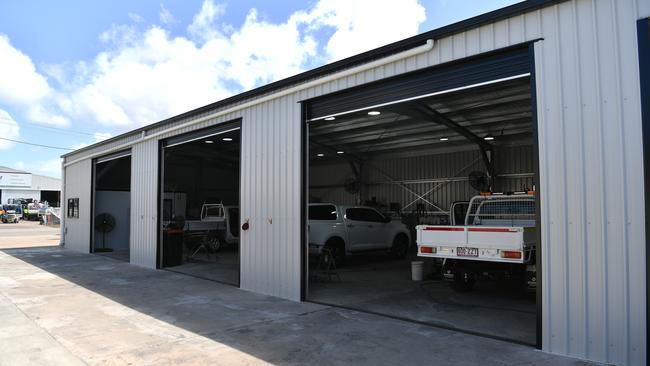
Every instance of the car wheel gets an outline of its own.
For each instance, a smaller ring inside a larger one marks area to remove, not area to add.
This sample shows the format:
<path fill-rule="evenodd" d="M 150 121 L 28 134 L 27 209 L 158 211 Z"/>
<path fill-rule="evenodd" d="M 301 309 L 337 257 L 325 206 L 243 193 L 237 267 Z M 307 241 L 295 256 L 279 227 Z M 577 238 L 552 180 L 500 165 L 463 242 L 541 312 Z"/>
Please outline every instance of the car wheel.
<path fill-rule="evenodd" d="M 396 258 L 403 258 L 407 255 L 409 246 L 408 239 L 405 235 L 399 235 L 394 239 L 393 244 L 391 250 L 391 254 Z"/>
<path fill-rule="evenodd" d="M 451 284 L 453 289 L 458 292 L 468 292 L 472 290 L 474 286 L 476 281 L 474 273 L 466 270 L 457 270 L 454 274 L 454 278 Z"/>
<path fill-rule="evenodd" d="M 337 268 L 343 267 L 345 264 L 346 256 L 344 243 L 338 240 L 330 240 L 325 244 L 325 248 L 329 251 L 331 257 L 334 261 Z"/>

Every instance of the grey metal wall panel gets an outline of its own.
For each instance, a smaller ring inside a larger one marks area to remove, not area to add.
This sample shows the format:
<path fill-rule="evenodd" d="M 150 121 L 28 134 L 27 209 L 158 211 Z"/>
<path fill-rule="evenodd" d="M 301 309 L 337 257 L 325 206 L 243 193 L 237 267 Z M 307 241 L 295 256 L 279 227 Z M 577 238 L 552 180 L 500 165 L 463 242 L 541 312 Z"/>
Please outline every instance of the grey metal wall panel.
<path fill-rule="evenodd" d="M 131 158 L 131 206 L 130 229 L 130 263 L 150 268 L 156 268 L 158 225 L 157 221 L 158 215 L 158 158 L 159 144 L 157 140 L 150 140 L 133 146 Z"/>
<path fill-rule="evenodd" d="M 478 193 L 467 181 L 468 174 L 473 171 L 485 171 L 481 156 L 477 149 L 458 152 L 397 158 L 379 158 L 368 161 L 363 167 L 363 175 L 362 202 L 376 198 L 378 202 L 387 205 L 391 202 L 398 202 L 405 211 L 415 210 L 417 202 L 424 204 L 427 210 L 437 210 L 424 200 L 417 197 L 423 194 L 425 199 L 446 211 L 454 201 L 468 200 Z M 316 198 L 323 202 L 329 202 L 339 204 L 356 204 L 358 195 L 347 193 L 343 187 L 345 179 L 355 177 L 348 164 L 342 163 L 336 164 L 315 164 L 310 167 L 310 199 Z M 519 174 L 534 173 L 533 146 L 504 147 L 498 150 L 498 161 L 495 168 L 498 175 L 506 175 L 496 181 L 496 191 L 503 192 L 521 191 L 532 188 L 535 182 L 533 176 L 513 177 L 507 174 Z M 453 177 L 456 181 L 446 182 L 425 182 Z M 396 178 L 400 183 L 394 182 Z"/>
<path fill-rule="evenodd" d="M 79 198 L 79 218 L 69 218 L 65 217 L 64 242 L 65 248 L 81 252 L 88 253 L 90 249 L 91 221 L 92 217 L 91 206 L 92 165 L 92 160 L 85 160 L 78 163 L 68 166 L 65 173 L 64 191 L 62 199 L 62 215 L 66 215 L 67 211 L 67 198 Z"/>
<path fill-rule="evenodd" d="M 535 44 L 540 155 L 543 273 L 543 347 L 547 351 L 618 364 L 646 364 L 645 267 L 642 155 L 638 72 L 635 25 L 637 19 L 650 16 L 648 0 L 574 0 L 500 21 L 438 40 L 432 51 L 308 89 L 295 94 L 195 125 L 169 134 L 173 135 L 235 118 L 242 117 L 242 219 L 251 221 L 251 229 L 241 235 L 241 287 L 253 291 L 298 300 L 300 292 L 300 175 L 300 110 L 298 101 L 406 72 L 539 38 L 544 38 Z M 148 141 L 135 145 L 142 155 L 134 160 L 133 177 L 132 262 L 152 267 L 155 262 L 155 197 L 157 178 L 157 143 Z M 89 163 L 81 162 L 65 169 L 73 186 L 66 189 L 71 193 L 89 196 Z M 68 231 L 78 232 L 81 220 L 67 220 Z M 156 131 L 201 117 L 196 116 L 162 127 L 156 127 Z M 143 204 L 140 217 L 134 213 L 139 204 Z M 136 136 L 110 143 L 117 145 Z M 87 151 L 66 159 L 86 156 Z"/>

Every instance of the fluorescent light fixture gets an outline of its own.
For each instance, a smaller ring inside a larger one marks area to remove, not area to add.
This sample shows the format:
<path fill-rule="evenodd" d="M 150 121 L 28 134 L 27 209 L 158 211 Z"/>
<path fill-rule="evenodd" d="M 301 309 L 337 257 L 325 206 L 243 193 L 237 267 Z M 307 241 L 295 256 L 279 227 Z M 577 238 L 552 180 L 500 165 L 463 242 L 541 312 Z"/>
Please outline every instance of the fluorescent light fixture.
<path fill-rule="evenodd" d="M 369 110 L 368 115 L 374 116 L 379 115 L 382 113 L 379 111 L 370 111 Z"/>
<path fill-rule="evenodd" d="M 446 137 L 442 137 L 438 140 L 443 141 L 447 141 L 450 139 Z"/>
<path fill-rule="evenodd" d="M 318 157 L 322 157 L 325 155 L 322 153 L 318 153 L 317 155 Z"/>
<path fill-rule="evenodd" d="M 344 154 L 344 151 L 337 151 L 337 154 Z"/>
<path fill-rule="evenodd" d="M 221 139 L 224 141 L 233 141 L 233 139 L 229 137 L 225 137 Z"/>
<path fill-rule="evenodd" d="M 332 121 L 336 119 L 336 117 L 332 116 L 330 117 L 328 117 L 323 120 L 327 121 Z"/>
<path fill-rule="evenodd" d="M 486 141 L 491 141 L 495 139 L 495 137 L 491 135 L 486 135 L 483 139 Z"/>
<path fill-rule="evenodd" d="M 204 142 L 207 144 L 211 144 L 215 142 L 212 140 L 205 140 Z"/>

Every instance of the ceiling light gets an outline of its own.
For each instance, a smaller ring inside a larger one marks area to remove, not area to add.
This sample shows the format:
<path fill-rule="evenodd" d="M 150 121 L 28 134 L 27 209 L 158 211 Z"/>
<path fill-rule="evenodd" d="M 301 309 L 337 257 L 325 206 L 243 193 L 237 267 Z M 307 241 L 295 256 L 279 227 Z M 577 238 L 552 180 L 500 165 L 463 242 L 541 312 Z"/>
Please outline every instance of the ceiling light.
<path fill-rule="evenodd" d="M 211 144 L 215 142 L 212 140 L 207 140 L 203 142 L 207 143 L 205 144 Z"/>
<path fill-rule="evenodd" d="M 447 141 L 450 139 L 446 137 L 443 137 L 438 140 L 443 141 Z"/>
<path fill-rule="evenodd" d="M 337 154 L 344 154 L 344 151 L 337 151 Z"/>
<path fill-rule="evenodd" d="M 327 121 L 332 121 L 336 119 L 336 117 L 332 116 L 330 117 L 328 117 L 323 120 Z"/>
<path fill-rule="evenodd" d="M 369 110 L 368 115 L 374 116 L 379 115 L 382 113 L 379 111 L 370 111 Z"/>
<path fill-rule="evenodd" d="M 221 139 L 224 141 L 233 141 L 233 139 L 229 137 L 225 137 Z"/>
<path fill-rule="evenodd" d="M 491 141 L 495 139 L 495 137 L 491 135 L 486 135 L 483 139 L 487 141 Z"/>
<path fill-rule="evenodd" d="M 322 157 L 325 155 L 322 153 L 318 153 L 317 155 L 318 157 Z"/>

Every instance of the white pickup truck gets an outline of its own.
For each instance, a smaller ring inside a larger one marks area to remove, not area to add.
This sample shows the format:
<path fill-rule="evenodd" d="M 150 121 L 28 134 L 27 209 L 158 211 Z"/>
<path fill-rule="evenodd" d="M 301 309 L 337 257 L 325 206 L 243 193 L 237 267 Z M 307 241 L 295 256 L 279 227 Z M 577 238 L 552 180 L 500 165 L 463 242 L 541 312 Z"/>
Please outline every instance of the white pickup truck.
<path fill-rule="evenodd" d="M 202 204 L 200 220 L 185 220 L 183 227 L 187 241 L 191 243 L 193 238 L 215 252 L 222 248 L 225 245 L 237 245 L 239 242 L 239 208 L 234 206 L 226 206 L 222 204 Z"/>
<path fill-rule="evenodd" d="M 467 291 L 473 288 L 477 275 L 482 274 L 491 277 L 503 277 L 516 280 L 525 280 L 529 288 L 536 288 L 535 263 L 536 235 L 535 230 L 535 196 L 525 193 L 508 195 L 482 195 L 473 197 L 468 205 L 452 205 L 450 212 L 452 220 L 460 215 L 453 208 L 460 207 L 466 210 L 464 225 L 441 226 L 437 225 L 420 225 L 416 227 L 418 251 L 418 256 L 423 257 L 438 258 L 443 260 L 443 277 L 451 281 L 456 290 Z"/>
<path fill-rule="evenodd" d="M 410 244 L 410 234 L 407 226 L 399 221 L 394 221 L 373 208 L 358 206 L 346 206 L 327 203 L 315 203 L 309 205 L 309 254 L 314 255 L 322 254 L 324 248 L 329 250 L 337 265 L 342 266 L 347 255 L 380 250 L 388 251 L 396 257 L 401 258 L 406 255 Z"/>

